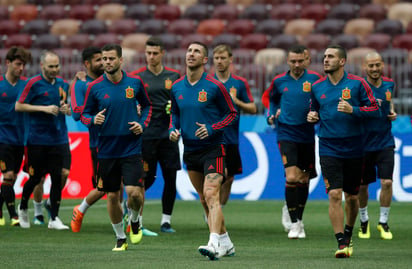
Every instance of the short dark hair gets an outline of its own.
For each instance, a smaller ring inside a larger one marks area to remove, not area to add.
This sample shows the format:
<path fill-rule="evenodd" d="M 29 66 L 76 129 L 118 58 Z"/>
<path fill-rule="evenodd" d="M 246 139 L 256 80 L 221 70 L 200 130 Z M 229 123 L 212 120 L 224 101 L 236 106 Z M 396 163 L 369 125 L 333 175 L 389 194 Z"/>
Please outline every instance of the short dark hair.
<path fill-rule="evenodd" d="M 22 47 L 18 46 L 12 46 L 8 51 L 6 55 L 6 60 L 8 60 L 11 62 L 12 62 L 17 59 L 21 60 L 24 64 L 31 62 L 32 58 L 30 51 L 27 50 Z"/>
<path fill-rule="evenodd" d="M 307 51 L 307 47 L 303 45 L 299 44 L 291 46 L 288 50 L 288 54 L 292 52 L 293 53 L 299 54 L 303 54 L 306 49 Z"/>
<path fill-rule="evenodd" d="M 346 50 L 343 46 L 336 44 L 332 44 L 327 47 L 327 48 L 336 49 L 338 50 L 338 54 L 339 58 L 347 59 L 347 55 Z"/>
<path fill-rule="evenodd" d="M 193 44 L 196 44 L 202 46 L 204 50 L 205 55 L 207 58 L 209 54 L 207 53 L 209 53 L 207 45 L 206 45 L 203 43 L 199 41 L 192 41 L 194 42 L 190 42 L 190 45 L 189 43 L 188 47 Z"/>
<path fill-rule="evenodd" d="M 102 51 L 99 47 L 93 46 L 89 46 L 91 47 L 88 47 L 82 51 L 82 61 L 90 61 L 95 54 L 101 54 L 102 52 Z"/>
<path fill-rule="evenodd" d="M 118 57 L 122 57 L 122 47 L 120 45 L 116 44 L 107 44 L 103 46 L 101 50 L 103 51 L 101 52 L 106 51 L 108 51 L 115 50 L 117 54 Z"/>
<path fill-rule="evenodd" d="M 145 44 L 147 45 L 145 46 L 159 46 L 161 50 L 164 50 L 164 44 L 161 38 L 156 36 L 152 36 L 150 37 L 149 37 Z"/>

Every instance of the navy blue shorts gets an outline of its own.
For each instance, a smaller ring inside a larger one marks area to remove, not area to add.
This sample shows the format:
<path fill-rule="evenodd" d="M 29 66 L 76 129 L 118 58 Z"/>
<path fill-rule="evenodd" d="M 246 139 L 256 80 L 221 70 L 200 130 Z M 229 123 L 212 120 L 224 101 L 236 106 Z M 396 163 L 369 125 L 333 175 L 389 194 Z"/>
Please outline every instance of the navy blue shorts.
<path fill-rule="evenodd" d="M 283 164 L 285 168 L 295 166 L 304 172 L 309 172 L 309 178 L 315 178 L 317 175 L 315 163 L 315 143 L 299 143 L 291 141 L 278 141 L 278 144 Z"/>
<path fill-rule="evenodd" d="M 362 179 L 361 184 L 363 185 L 367 185 L 371 183 L 376 182 L 377 177 L 381 179 L 388 179 L 392 180 L 393 176 L 394 164 L 394 147 L 389 147 L 391 148 L 386 148 L 380 151 L 366 152 L 364 158 L 364 167 Z"/>
<path fill-rule="evenodd" d="M 242 163 L 238 144 L 227 144 L 226 146 L 225 144 L 226 156 L 226 162 L 227 172 L 228 176 L 232 176 L 237 174 L 241 174 L 243 169 L 242 168 Z"/>

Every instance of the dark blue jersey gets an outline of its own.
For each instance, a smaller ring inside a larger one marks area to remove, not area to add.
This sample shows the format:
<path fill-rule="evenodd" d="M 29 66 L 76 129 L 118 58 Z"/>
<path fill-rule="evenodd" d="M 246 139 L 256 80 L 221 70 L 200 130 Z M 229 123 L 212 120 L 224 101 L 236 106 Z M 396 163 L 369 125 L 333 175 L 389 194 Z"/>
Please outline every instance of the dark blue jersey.
<path fill-rule="evenodd" d="M 381 116 L 378 118 L 369 118 L 364 120 L 365 131 L 364 146 L 364 151 L 375 151 L 382 150 L 386 148 L 395 146 L 394 139 L 392 132 L 392 122 L 386 117 L 390 114 L 392 97 L 395 84 L 393 80 L 389 78 L 383 77 L 381 78 L 382 83 L 380 87 L 376 87 L 368 83 L 370 86 L 373 92 L 378 104 L 381 111 Z"/>
<path fill-rule="evenodd" d="M 224 144 L 223 135 L 223 129 L 237 121 L 238 113 L 234 106 L 232 99 L 223 84 L 211 76 L 204 72 L 200 80 L 193 85 L 189 83 L 186 76 L 178 80 L 173 84 L 171 97 L 172 105 L 171 109 L 172 115 L 171 125 L 169 131 L 180 129 L 185 147 L 185 151 L 193 151 L 205 148 L 212 145 Z M 194 135 L 199 126 L 195 123 L 205 124 L 209 135 L 207 138 L 201 140 Z"/>
<path fill-rule="evenodd" d="M 47 113 L 39 112 L 29 114 L 29 131 L 27 145 L 60 145 L 69 143 L 68 138 L 68 134 L 65 115 L 61 113 L 56 116 Z M 69 87 L 68 83 L 59 77 L 56 78 L 53 84 L 48 81 L 40 74 L 29 79 L 23 91 L 18 99 L 18 102 L 44 106 L 52 105 L 59 106 L 61 102 L 67 102 L 68 87 Z"/>
<path fill-rule="evenodd" d="M 118 158 L 125 157 L 141 153 L 141 135 L 135 135 L 129 130 L 131 121 L 139 122 L 143 130 L 148 126 L 150 119 L 152 110 L 151 103 L 140 77 L 128 74 L 122 70 L 122 79 L 116 83 L 111 82 L 105 74 L 90 83 L 87 89 L 85 100 L 85 105 L 81 115 L 81 121 L 87 126 L 93 125 L 95 115 L 106 108 L 105 117 L 105 122 L 100 126 L 98 142 L 98 158 Z M 141 117 L 137 112 L 137 102 L 141 107 Z"/>
<path fill-rule="evenodd" d="M 166 67 L 164 67 L 161 73 L 157 75 L 153 73 L 145 66 L 131 73 L 132 74 L 139 75 L 143 81 L 147 92 L 152 103 L 153 111 L 151 120 L 143 135 L 143 139 L 167 139 L 169 136 L 168 130 L 170 122 L 170 115 L 166 113 L 166 106 L 170 100 L 170 93 L 173 82 L 181 77 L 179 71 Z"/>
<path fill-rule="evenodd" d="M 304 72 L 297 80 L 290 75 L 290 71 L 285 72 L 275 77 L 268 89 L 269 90 L 270 102 L 268 116 L 276 115 L 276 111 L 280 108 L 281 112 L 279 117 L 277 120 L 277 139 L 302 143 L 314 143 L 314 125 L 307 122 L 307 116 L 310 106 L 310 98 L 312 83 L 313 83 L 322 77 L 314 71 L 304 70 Z"/>
<path fill-rule="evenodd" d="M 363 118 L 370 117 L 379 117 L 380 111 L 371 89 L 367 83 L 363 78 L 345 72 L 342 78 L 336 85 L 332 84 L 327 76 L 317 81 L 312 85 L 311 106 L 311 111 L 318 111 L 320 120 L 319 136 L 320 140 L 319 145 L 319 154 L 322 156 L 331 156 L 349 158 L 362 156 L 363 152 L 363 146 L 362 139 L 364 131 Z M 337 106 L 341 99 L 347 101 L 353 108 L 353 113 L 349 114 L 337 111 Z"/>
<path fill-rule="evenodd" d="M 23 90 L 26 84 L 26 79 L 19 79 L 15 85 L 11 85 L 4 75 L 0 77 L 0 143 L 12 145 L 17 145 L 21 146 L 25 144 L 25 133 L 27 130 L 25 123 L 26 123 L 26 113 L 18 112 L 15 111 L 15 104 L 18 96 Z"/>
<path fill-rule="evenodd" d="M 86 91 L 88 86 L 93 80 L 90 76 L 86 76 L 86 81 L 78 80 L 72 85 L 71 90 L 71 102 L 72 116 L 75 121 L 80 121 L 81 113 L 83 109 L 84 105 Z M 98 144 L 98 131 L 99 127 L 95 125 L 88 126 L 89 134 L 89 148 L 96 148 Z"/>
<path fill-rule="evenodd" d="M 229 79 L 225 82 L 223 84 L 228 91 L 235 96 L 240 100 L 245 103 L 250 103 L 254 102 L 253 96 L 251 94 L 249 85 L 245 78 L 230 74 Z M 234 123 L 227 127 L 224 131 L 224 140 L 225 144 L 239 144 L 239 117 Z M 240 113 L 239 107 L 234 103 L 236 110 Z M 218 79 L 215 73 L 215 77 L 218 81 Z"/>

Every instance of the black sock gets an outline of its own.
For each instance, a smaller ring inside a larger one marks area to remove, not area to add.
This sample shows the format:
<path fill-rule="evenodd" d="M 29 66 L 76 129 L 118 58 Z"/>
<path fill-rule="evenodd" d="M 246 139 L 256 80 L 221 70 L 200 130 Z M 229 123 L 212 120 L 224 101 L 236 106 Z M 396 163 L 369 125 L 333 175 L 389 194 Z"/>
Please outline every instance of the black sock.
<path fill-rule="evenodd" d="M 303 216 L 303 214 L 308 197 L 309 191 L 309 184 L 307 183 L 297 183 L 297 197 L 298 201 L 297 214 L 297 218 L 300 220 L 302 220 Z"/>
<path fill-rule="evenodd" d="M 297 196 L 298 194 L 296 186 L 298 184 L 295 182 L 286 182 L 285 193 L 286 202 L 290 216 L 292 223 L 293 223 L 297 222 L 298 214 L 297 216 L 298 198 Z"/>
<path fill-rule="evenodd" d="M 345 245 L 346 241 L 345 243 L 344 234 L 342 233 L 338 233 L 336 234 L 335 235 L 335 236 L 337 240 L 339 246 L 344 245 Z"/>
<path fill-rule="evenodd" d="M 346 225 L 345 226 L 344 231 L 344 235 L 345 239 L 347 242 L 348 243 L 349 243 L 352 237 L 353 227 Z"/>
<path fill-rule="evenodd" d="M 17 215 L 15 208 L 15 193 L 13 187 L 13 180 L 11 179 L 5 179 L 2 185 L 1 186 L 1 190 L 2 196 L 6 204 L 9 214 L 11 218 L 16 217 Z M 5 184 L 5 182 L 11 183 L 9 184 Z"/>

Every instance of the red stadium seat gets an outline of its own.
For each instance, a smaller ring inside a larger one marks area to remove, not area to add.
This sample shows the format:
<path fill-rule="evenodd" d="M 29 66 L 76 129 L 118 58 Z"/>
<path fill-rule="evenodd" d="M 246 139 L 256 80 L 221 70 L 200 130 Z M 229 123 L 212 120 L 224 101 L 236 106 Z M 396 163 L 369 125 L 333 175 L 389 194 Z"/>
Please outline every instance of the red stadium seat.
<path fill-rule="evenodd" d="M 371 34 L 366 36 L 363 40 L 360 45 L 364 47 L 371 47 L 377 50 L 377 51 L 381 51 L 387 48 L 391 45 L 391 37 L 389 34 L 381 33 L 373 33 Z"/>
<path fill-rule="evenodd" d="M 36 19 L 38 14 L 38 10 L 36 6 L 35 5 L 27 4 L 22 4 L 24 5 L 20 5 L 14 6 L 13 10 L 10 13 L 10 19 L 18 21 L 28 21 Z"/>
<path fill-rule="evenodd" d="M 137 28 L 138 28 L 136 21 L 132 19 L 118 19 L 120 20 L 113 21 L 108 27 L 108 31 L 109 33 L 113 33 L 121 35 L 125 35 L 137 32 Z"/>
<path fill-rule="evenodd" d="M 29 48 L 30 48 L 32 44 L 32 40 L 30 35 L 28 34 L 12 34 L 11 36 L 10 34 L 4 42 L 4 46 L 5 48 L 9 48 L 13 46 L 21 46 L 28 49 Z"/>
<path fill-rule="evenodd" d="M 199 34 L 188 34 L 190 35 L 183 36 L 179 47 L 186 50 L 190 43 L 196 41 L 204 43 L 205 45 L 209 45 L 210 44 L 212 40 L 207 35 Z"/>
<path fill-rule="evenodd" d="M 76 34 L 71 36 L 70 36 L 63 40 L 62 39 L 61 46 L 64 48 L 75 49 L 80 51 L 87 47 L 91 46 L 92 40 L 90 39 L 90 35 L 86 34 Z"/>
<path fill-rule="evenodd" d="M 387 18 L 387 10 L 384 5 L 380 4 L 376 4 L 370 3 L 372 4 L 361 5 L 359 11 L 359 17 L 362 18 L 366 18 L 373 19 L 375 22 L 380 21 Z"/>
<path fill-rule="evenodd" d="M 252 33 L 254 30 L 255 26 L 252 20 L 248 19 L 237 19 L 239 20 L 235 20 L 228 23 L 226 27 L 226 32 L 238 35 L 244 36 L 244 35 Z"/>
<path fill-rule="evenodd" d="M 145 4 L 149 4 L 158 6 L 163 4 L 167 4 L 168 2 L 168 0 L 140 0 L 141 3 Z"/>
<path fill-rule="evenodd" d="M 239 13 L 237 6 L 228 4 L 224 4 L 226 5 L 220 5 L 215 7 L 213 10 L 211 17 L 213 19 L 218 19 L 222 20 L 231 21 L 238 19 Z"/>
<path fill-rule="evenodd" d="M 295 4 L 289 4 L 285 3 L 287 4 L 282 4 L 275 6 L 273 6 L 271 11 L 270 14 L 270 18 L 274 19 L 283 20 L 287 21 L 290 20 L 298 18 L 298 14 L 300 13 L 299 6 Z"/>
<path fill-rule="evenodd" d="M 196 32 L 199 34 L 215 36 L 220 34 L 224 32 L 225 30 L 225 23 L 223 20 L 215 19 L 211 19 L 207 20 L 204 20 L 199 23 Z"/>
<path fill-rule="evenodd" d="M 69 16 L 70 18 L 84 21 L 92 19 L 94 19 L 96 11 L 93 5 L 81 4 L 83 5 L 75 5 L 71 6 L 69 13 Z"/>
<path fill-rule="evenodd" d="M 55 4 L 51 5 L 43 6 L 39 13 L 38 17 L 39 19 L 52 20 L 52 21 L 60 19 L 67 18 L 68 12 L 67 8 L 63 5 L 58 4 Z"/>
<path fill-rule="evenodd" d="M 300 18 L 307 19 L 312 19 L 318 22 L 323 20 L 326 19 L 329 8 L 327 5 L 323 4 L 307 4 L 302 7 L 301 10 L 300 14 Z"/>
<path fill-rule="evenodd" d="M 412 34 L 402 34 L 400 35 L 394 36 L 392 42 L 392 47 L 395 48 L 399 48 L 408 50 L 412 50 Z"/>
<path fill-rule="evenodd" d="M 8 6 L 2 5 L 0 5 L 0 16 L 1 20 L 5 20 L 9 19 L 9 11 Z"/>
<path fill-rule="evenodd" d="M 241 39 L 240 44 L 240 48 L 253 49 L 257 51 L 258 50 L 266 48 L 268 43 L 268 39 L 266 35 L 265 34 L 253 33 L 251 34 L 246 35 Z"/>
<path fill-rule="evenodd" d="M 10 35 L 14 34 L 19 33 L 21 29 L 21 24 L 20 26 L 19 22 L 12 20 L 1 20 L 0 23 L 0 35 Z"/>
<path fill-rule="evenodd" d="M 164 33 L 166 29 L 166 21 L 158 19 L 149 19 L 142 21 L 139 26 L 138 29 L 139 32 L 146 33 L 152 35 L 156 35 Z"/>
<path fill-rule="evenodd" d="M 168 5 L 162 4 L 164 5 L 158 5 L 155 10 L 154 14 L 154 18 L 168 21 L 172 21 L 180 18 L 181 14 L 180 8 L 177 6 L 172 5 Z"/>

